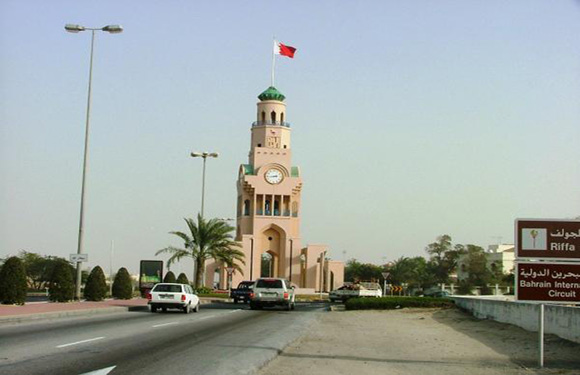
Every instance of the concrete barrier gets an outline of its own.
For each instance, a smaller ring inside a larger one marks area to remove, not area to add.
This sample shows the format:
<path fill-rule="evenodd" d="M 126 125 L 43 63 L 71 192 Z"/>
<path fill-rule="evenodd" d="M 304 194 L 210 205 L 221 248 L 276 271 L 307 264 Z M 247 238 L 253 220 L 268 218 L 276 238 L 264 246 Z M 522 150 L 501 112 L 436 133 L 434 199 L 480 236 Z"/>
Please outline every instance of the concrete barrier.
<path fill-rule="evenodd" d="M 539 322 L 539 304 L 526 302 L 500 300 L 496 300 L 485 298 L 462 296 L 451 296 L 457 306 L 472 313 L 476 317 L 480 319 L 489 319 L 504 323 L 512 324 L 530 331 L 537 331 Z M 556 335 L 562 338 L 575 342 L 580 343 L 580 307 L 545 304 L 545 332 Z"/>

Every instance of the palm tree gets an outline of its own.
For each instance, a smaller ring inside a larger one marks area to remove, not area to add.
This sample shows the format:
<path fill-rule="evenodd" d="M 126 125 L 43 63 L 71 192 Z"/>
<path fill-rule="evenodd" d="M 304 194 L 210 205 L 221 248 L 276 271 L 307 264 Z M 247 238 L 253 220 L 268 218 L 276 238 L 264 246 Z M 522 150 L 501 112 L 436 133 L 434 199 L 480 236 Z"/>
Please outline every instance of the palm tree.
<path fill-rule="evenodd" d="M 190 257 L 194 260 L 195 268 L 195 287 L 203 286 L 202 276 L 206 260 L 211 258 L 219 262 L 222 262 L 235 269 L 243 273 L 241 267 L 237 262 L 244 264 L 244 253 L 239 250 L 240 246 L 238 242 L 234 241 L 231 232 L 235 229 L 224 221 L 217 218 L 206 220 L 198 213 L 197 219 L 197 223 L 192 219 L 185 219 L 189 229 L 190 235 L 179 231 L 169 233 L 180 237 L 184 242 L 184 248 L 178 248 L 169 246 L 156 252 L 156 255 L 163 254 L 172 254 L 168 260 L 168 265 L 178 261 L 182 258 L 186 257 Z"/>

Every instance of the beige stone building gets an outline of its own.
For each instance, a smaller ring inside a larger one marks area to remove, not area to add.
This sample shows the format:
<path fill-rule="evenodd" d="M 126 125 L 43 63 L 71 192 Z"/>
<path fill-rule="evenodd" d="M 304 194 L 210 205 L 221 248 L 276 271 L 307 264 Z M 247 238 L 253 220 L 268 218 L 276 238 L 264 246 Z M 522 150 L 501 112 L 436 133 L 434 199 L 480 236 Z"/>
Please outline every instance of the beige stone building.
<path fill-rule="evenodd" d="M 236 240 L 241 242 L 246 262 L 243 268 L 243 275 L 237 272 L 232 275 L 232 283 L 235 287 L 241 280 L 254 280 L 260 277 L 279 277 L 287 279 L 298 288 L 305 289 L 301 292 L 327 291 L 343 285 L 345 265 L 341 262 L 328 260 L 329 250 L 326 245 L 310 245 L 303 247 L 300 232 L 301 195 L 303 182 L 299 167 L 292 165 L 291 128 L 287 120 L 285 97 L 275 87 L 270 87 L 258 96 L 256 120 L 251 126 L 251 139 L 248 164 L 241 164 L 238 172 Z M 216 285 L 222 289 L 227 288 L 227 273 L 222 265 L 209 261 L 206 270 L 206 285 Z"/>

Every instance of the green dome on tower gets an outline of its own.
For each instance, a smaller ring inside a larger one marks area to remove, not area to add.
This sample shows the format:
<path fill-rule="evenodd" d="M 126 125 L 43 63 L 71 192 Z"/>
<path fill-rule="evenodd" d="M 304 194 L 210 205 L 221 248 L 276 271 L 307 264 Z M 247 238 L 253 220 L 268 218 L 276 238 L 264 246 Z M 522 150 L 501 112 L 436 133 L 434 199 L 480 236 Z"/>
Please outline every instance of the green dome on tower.
<path fill-rule="evenodd" d="M 278 91 L 275 87 L 271 86 L 270 87 L 260 94 L 258 97 L 261 101 L 273 100 L 280 101 L 284 101 L 285 97 L 283 94 Z"/>

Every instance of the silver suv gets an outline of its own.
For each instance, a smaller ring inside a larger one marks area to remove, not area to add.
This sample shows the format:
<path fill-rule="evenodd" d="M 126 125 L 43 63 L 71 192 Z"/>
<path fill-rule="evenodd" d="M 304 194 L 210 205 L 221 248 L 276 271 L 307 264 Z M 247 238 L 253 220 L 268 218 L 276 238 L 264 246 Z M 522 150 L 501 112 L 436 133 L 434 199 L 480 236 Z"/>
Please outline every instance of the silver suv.
<path fill-rule="evenodd" d="M 295 309 L 295 298 L 294 287 L 290 285 L 287 280 L 279 278 L 259 278 L 254 285 L 253 291 L 250 295 L 250 309 L 261 309 L 262 307 L 283 306 L 287 311 Z"/>

